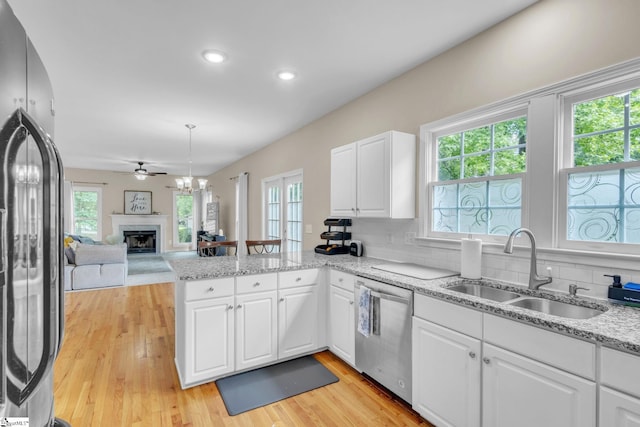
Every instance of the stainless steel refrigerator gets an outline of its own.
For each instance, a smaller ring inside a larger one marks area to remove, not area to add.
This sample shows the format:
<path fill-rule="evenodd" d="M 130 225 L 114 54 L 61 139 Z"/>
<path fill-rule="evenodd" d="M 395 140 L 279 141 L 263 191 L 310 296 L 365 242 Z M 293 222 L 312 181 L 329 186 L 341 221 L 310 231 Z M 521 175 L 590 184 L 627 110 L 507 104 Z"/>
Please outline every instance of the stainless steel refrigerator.
<path fill-rule="evenodd" d="M 53 365 L 63 339 L 64 319 L 62 214 L 63 208 L 62 190 L 63 170 L 59 155 L 51 139 L 54 120 L 52 89 L 44 66 L 20 23 L 5 0 L 0 0 L 0 287 L 2 294 L 0 325 L 2 344 L 0 351 L 0 425 L 27 417 L 29 427 L 67 425 L 54 418 L 53 380 Z"/>

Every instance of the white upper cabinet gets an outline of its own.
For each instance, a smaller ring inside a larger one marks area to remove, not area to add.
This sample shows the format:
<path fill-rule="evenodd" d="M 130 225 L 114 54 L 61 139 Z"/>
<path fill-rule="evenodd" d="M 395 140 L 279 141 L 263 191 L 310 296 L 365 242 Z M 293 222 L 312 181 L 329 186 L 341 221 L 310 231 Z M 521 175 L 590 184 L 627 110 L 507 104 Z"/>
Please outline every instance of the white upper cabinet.
<path fill-rule="evenodd" d="M 356 143 L 352 143 L 347 145 L 336 148 L 331 151 L 331 216 L 347 217 L 355 216 L 356 198 Z"/>
<path fill-rule="evenodd" d="M 414 135 L 394 131 L 390 131 L 379 135 L 336 148 L 331 151 L 331 215 L 353 217 L 400 218 L 415 218 L 415 180 L 416 147 Z"/>

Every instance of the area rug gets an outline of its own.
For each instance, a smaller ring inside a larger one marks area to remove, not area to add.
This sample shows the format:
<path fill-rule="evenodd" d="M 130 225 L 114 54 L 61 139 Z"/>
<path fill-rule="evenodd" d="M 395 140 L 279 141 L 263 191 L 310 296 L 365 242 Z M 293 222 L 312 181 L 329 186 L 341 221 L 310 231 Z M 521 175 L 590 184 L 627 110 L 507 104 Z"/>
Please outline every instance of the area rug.
<path fill-rule="evenodd" d="M 152 255 L 140 255 L 136 256 L 128 256 L 128 275 L 152 274 L 157 273 L 170 272 L 171 270 L 169 266 L 162 256 Z"/>
<path fill-rule="evenodd" d="M 216 383 L 229 415 L 235 415 L 288 398 L 338 381 L 338 378 L 312 356 L 303 357 L 221 379 Z"/>

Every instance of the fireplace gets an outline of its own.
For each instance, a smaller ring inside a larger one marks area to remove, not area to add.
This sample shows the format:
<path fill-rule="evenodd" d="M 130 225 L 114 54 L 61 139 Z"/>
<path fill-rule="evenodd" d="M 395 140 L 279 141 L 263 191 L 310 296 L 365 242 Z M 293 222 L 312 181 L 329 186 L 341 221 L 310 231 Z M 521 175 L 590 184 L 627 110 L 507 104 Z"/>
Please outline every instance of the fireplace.
<path fill-rule="evenodd" d="M 155 253 L 162 253 L 166 251 L 166 233 L 168 216 L 160 214 L 148 215 L 131 215 L 113 214 L 111 216 L 113 232 L 119 234 L 123 242 L 126 241 L 124 235 L 125 231 L 155 231 L 156 235 L 155 244 Z"/>
<path fill-rule="evenodd" d="M 123 230 L 124 240 L 127 244 L 127 253 L 156 253 L 156 230 Z"/>

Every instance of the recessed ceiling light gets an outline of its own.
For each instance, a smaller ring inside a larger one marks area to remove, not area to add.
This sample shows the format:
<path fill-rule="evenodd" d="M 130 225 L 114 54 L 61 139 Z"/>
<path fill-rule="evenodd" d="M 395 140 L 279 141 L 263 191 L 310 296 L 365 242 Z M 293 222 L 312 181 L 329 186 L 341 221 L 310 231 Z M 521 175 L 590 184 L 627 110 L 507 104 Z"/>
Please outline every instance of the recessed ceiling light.
<path fill-rule="evenodd" d="M 227 58 L 226 54 L 222 52 L 215 50 L 205 50 L 202 54 L 202 55 L 207 62 L 214 63 L 220 63 L 224 62 Z"/>
<path fill-rule="evenodd" d="M 291 71 L 279 71 L 277 74 L 278 78 L 285 81 L 291 80 L 295 78 L 296 78 L 296 73 L 295 73 Z"/>

